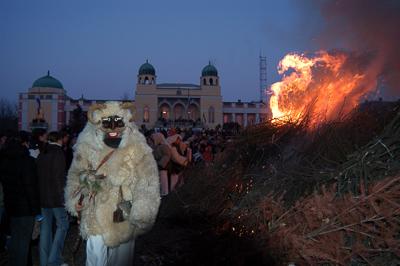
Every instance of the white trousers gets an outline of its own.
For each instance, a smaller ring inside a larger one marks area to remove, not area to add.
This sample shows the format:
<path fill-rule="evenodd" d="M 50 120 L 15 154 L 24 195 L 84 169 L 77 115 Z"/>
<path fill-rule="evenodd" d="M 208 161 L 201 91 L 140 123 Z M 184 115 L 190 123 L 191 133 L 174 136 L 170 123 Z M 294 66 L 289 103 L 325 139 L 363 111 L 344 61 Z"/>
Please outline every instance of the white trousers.
<path fill-rule="evenodd" d="M 86 262 L 86 266 L 129 266 L 133 265 L 134 250 L 134 246 L 135 242 L 134 239 L 128 242 L 119 245 L 119 246 L 112 248 L 106 246 L 101 236 L 99 234 L 94 236 L 89 236 L 86 247 L 86 253 L 87 257 Z"/>

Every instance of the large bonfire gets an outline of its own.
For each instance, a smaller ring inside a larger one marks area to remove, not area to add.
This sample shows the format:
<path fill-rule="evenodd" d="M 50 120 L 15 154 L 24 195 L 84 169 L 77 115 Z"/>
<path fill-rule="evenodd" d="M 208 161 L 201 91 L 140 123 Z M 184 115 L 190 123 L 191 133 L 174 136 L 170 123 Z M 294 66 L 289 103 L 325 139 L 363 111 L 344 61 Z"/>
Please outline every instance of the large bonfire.
<path fill-rule="evenodd" d="M 278 68 L 278 72 L 284 75 L 282 81 L 275 83 L 271 86 L 272 95 L 270 99 L 270 106 L 273 118 L 283 121 L 297 121 L 302 119 L 307 114 L 310 119 L 310 126 L 314 126 L 322 122 L 331 121 L 346 115 L 358 105 L 360 101 L 366 99 L 368 95 L 376 89 L 377 85 L 377 76 L 373 69 L 369 64 L 367 56 L 359 56 L 343 52 L 332 52 L 320 51 L 311 56 L 293 53 L 286 55 L 280 62 Z"/>

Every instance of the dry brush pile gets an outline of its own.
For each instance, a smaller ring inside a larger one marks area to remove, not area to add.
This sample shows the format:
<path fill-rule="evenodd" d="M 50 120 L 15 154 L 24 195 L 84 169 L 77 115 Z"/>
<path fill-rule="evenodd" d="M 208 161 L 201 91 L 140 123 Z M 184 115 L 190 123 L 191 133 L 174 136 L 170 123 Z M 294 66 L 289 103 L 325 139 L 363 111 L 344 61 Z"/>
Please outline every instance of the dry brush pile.
<path fill-rule="evenodd" d="M 273 257 L 276 264 L 282 265 L 291 261 L 300 265 L 398 265 L 400 260 L 399 230 L 400 226 L 400 115 L 399 103 L 367 103 L 340 121 L 328 123 L 313 131 L 308 130 L 305 120 L 299 123 L 266 124 L 247 130 L 229 144 L 224 153 L 220 154 L 214 165 L 208 168 L 197 166 L 187 173 L 186 183 L 177 194 L 178 200 L 166 201 L 166 213 L 180 205 L 185 212 L 178 214 L 187 217 L 208 217 L 207 221 L 217 235 L 229 233 L 235 235 L 237 239 L 251 240 L 259 251 Z"/>

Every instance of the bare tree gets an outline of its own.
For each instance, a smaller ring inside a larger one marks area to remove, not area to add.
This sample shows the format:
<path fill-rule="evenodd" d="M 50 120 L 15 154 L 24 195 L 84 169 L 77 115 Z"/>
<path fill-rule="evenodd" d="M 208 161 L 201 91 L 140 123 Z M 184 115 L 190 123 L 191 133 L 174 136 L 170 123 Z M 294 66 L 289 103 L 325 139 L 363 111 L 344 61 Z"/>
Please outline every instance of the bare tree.
<path fill-rule="evenodd" d="M 79 104 L 78 104 L 76 108 L 72 111 L 72 114 L 69 123 L 70 128 L 72 133 L 77 134 L 79 134 L 83 129 L 86 123 L 86 112 L 84 112 Z"/>
<path fill-rule="evenodd" d="M 6 99 L 2 98 L 0 100 L 0 131 L 4 133 L 6 131 L 12 130 L 13 131 L 17 131 L 18 129 L 18 111 L 17 104 Z"/>

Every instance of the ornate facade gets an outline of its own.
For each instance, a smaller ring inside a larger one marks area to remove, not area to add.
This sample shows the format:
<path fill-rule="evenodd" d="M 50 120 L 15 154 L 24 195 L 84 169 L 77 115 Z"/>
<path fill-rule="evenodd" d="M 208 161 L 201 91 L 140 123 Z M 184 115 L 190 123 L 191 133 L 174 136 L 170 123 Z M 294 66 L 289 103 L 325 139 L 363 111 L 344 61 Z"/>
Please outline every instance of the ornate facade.
<path fill-rule="evenodd" d="M 236 122 L 243 126 L 257 124 L 270 117 L 268 106 L 260 102 L 223 102 L 219 77 L 217 69 L 210 63 L 204 67 L 201 73 L 199 84 L 171 83 L 158 83 L 155 68 L 147 61 L 139 68 L 135 92 L 136 120 L 137 125 L 144 125 L 148 128 L 157 127 L 198 127 L 213 128 L 218 125 L 231 122 Z M 27 92 L 19 94 L 19 129 L 24 130 L 31 130 L 35 128 L 45 128 L 50 131 L 60 129 L 69 123 L 73 110 L 79 106 L 85 113 L 93 102 L 105 102 L 106 100 L 72 99 L 68 96 L 61 83 L 49 74 L 36 80 Z"/>
<path fill-rule="evenodd" d="M 137 123 L 145 124 L 147 127 L 171 125 L 214 127 L 222 123 L 222 102 L 221 89 L 217 69 L 210 64 L 204 67 L 200 80 L 200 84 L 166 83 L 158 84 L 154 67 L 147 62 L 140 67 L 138 75 L 135 96 L 135 102 L 137 114 L 136 119 Z"/>

